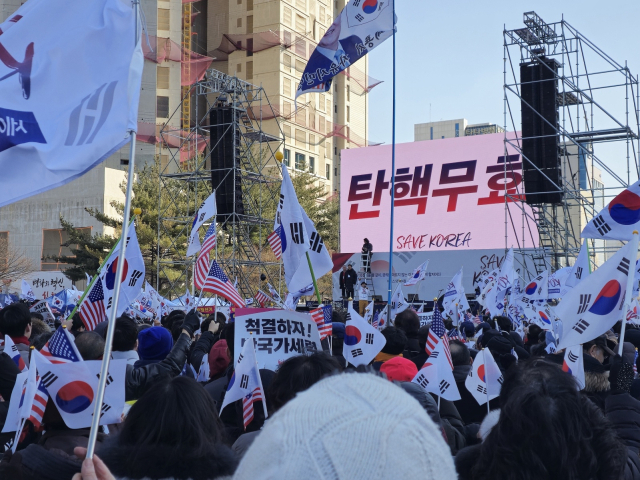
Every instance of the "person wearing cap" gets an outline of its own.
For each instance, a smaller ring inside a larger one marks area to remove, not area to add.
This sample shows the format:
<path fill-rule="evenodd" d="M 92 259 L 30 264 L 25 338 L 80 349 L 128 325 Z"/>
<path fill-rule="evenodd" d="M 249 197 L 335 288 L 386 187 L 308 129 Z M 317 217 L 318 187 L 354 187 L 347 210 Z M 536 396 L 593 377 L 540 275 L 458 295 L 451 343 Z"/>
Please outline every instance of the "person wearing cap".
<path fill-rule="evenodd" d="M 369 290 L 365 281 L 362 281 L 360 285 L 359 292 L 359 315 L 364 316 L 366 308 L 369 302 Z"/>
<path fill-rule="evenodd" d="M 603 334 L 590 341 L 583 344 L 583 353 L 592 357 L 596 359 L 600 364 L 604 364 L 607 357 L 610 356 L 615 356 L 615 352 L 610 348 L 607 342 L 607 338 L 605 334 Z"/>
<path fill-rule="evenodd" d="M 416 365 L 411 361 L 400 356 L 389 359 L 380 366 L 380 372 L 385 373 L 388 380 L 392 381 L 407 382 L 411 382 L 418 372 Z"/>

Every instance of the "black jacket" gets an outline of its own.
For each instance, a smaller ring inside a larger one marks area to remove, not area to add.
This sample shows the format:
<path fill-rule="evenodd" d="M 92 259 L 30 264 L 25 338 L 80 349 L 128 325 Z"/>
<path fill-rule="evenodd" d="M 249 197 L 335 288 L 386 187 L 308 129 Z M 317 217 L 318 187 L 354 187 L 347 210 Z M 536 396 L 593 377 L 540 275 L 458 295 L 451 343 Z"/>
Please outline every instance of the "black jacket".
<path fill-rule="evenodd" d="M 476 423 L 481 423 L 487 413 L 487 408 L 486 404 L 480 405 L 473 396 L 466 388 L 465 383 L 467 377 L 472 367 L 471 365 L 460 365 L 453 368 L 453 373 L 461 398 L 454 403 L 465 425 Z M 491 409 L 499 408 L 499 399 L 498 397 L 490 401 L 490 405 Z"/>
<path fill-rule="evenodd" d="M 142 479 L 143 478 L 151 480 L 173 478 L 188 478 L 192 480 L 208 480 L 220 477 L 233 475 L 237 465 L 236 456 L 230 448 L 224 445 L 219 445 L 205 456 L 195 456 L 186 448 L 178 445 L 154 446 L 121 446 L 117 444 L 117 436 L 113 441 L 106 443 L 97 453 L 111 471 L 114 476 L 118 478 Z"/>
<path fill-rule="evenodd" d="M 344 282 L 346 271 L 342 271 L 339 276 L 339 285 L 340 289 L 344 289 L 345 287 L 345 282 Z"/>
<path fill-rule="evenodd" d="M 407 343 L 404 351 L 403 352 L 403 357 L 410 360 L 425 351 L 421 349 L 416 334 L 407 334 Z"/>
<path fill-rule="evenodd" d="M 193 346 L 191 350 L 190 362 L 196 372 L 199 371 L 203 356 L 209 353 L 212 347 L 219 339 L 219 335 L 208 331 L 203 331 L 198 341 Z"/>
<path fill-rule="evenodd" d="M 625 392 L 616 392 L 607 396 L 604 402 L 606 416 L 622 442 L 627 447 L 628 455 L 624 478 L 626 480 L 640 480 L 640 402 Z"/>
<path fill-rule="evenodd" d="M 157 382 L 165 380 L 180 375 L 187 359 L 187 352 L 191 344 L 191 338 L 183 332 L 168 355 L 162 361 L 137 368 L 131 365 L 127 364 L 126 369 L 125 392 L 125 397 L 126 401 L 135 400 L 139 398 L 152 386 Z"/>
<path fill-rule="evenodd" d="M 350 271 L 349 269 L 345 272 L 344 279 L 345 288 L 353 288 L 357 283 L 357 276 L 356 272 L 352 269 Z"/>

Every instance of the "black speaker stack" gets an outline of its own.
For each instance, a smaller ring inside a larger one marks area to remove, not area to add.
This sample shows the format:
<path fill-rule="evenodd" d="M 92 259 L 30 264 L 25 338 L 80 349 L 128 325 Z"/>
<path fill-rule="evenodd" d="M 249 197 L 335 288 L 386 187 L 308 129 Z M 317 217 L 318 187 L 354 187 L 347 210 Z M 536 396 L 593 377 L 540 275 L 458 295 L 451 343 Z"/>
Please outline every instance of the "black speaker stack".
<path fill-rule="evenodd" d="M 225 222 L 233 215 L 244 215 L 244 208 L 242 194 L 241 171 L 239 167 L 241 133 L 234 119 L 233 107 L 227 106 L 220 106 L 210 109 L 210 131 L 212 188 L 216 190 L 216 198 L 218 222 Z"/>
<path fill-rule="evenodd" d="M 558 100 L 558 84 L 557 80 L 558 64 L 555 60 L 539 57 L 534 60 L 520 64 L 521 111 L 522 121 L 522 142 L 523 164 L 523 175 L 527 203 L 533 205 L 561 203 L 563 198 L 561 188 L 561 167 L 558 141 L 559 137 L 558 132 L 559 111 Z"/>

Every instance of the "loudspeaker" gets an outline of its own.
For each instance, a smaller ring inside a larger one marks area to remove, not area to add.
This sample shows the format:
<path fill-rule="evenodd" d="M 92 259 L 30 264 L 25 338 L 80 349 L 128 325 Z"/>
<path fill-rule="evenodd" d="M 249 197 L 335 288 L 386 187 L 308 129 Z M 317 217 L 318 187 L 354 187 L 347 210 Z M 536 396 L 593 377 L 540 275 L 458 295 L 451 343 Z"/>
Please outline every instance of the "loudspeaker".
<path fill-rule="evenodd" d="M 239 167 L 240 149 L 240 137 L 241 133 L 233 119 L 232 107 L 213 107 L 210 112 L 210 137 L 211 153 L 210 157 L 211 165 L 212 188 L 216 190 L 216 198 L 218 221 L 225 222 L 231 215 L 244 215 L 244 207 L 242 197 L 242 188 L 241 175 Z"/>
<path fill-rule="evenodd" d="M 526 202 L 533 205 L 546 204 L 557 204 L 562 202 L 563 195 L 555 185 L 561 188 L 561 168 L 558 141 L 557 73 L 559 64 L 553 59 L 541 58 L 520 64 L 522 132 L 522 153 L 527 158 L 523 160 L 523 172 Z"/>

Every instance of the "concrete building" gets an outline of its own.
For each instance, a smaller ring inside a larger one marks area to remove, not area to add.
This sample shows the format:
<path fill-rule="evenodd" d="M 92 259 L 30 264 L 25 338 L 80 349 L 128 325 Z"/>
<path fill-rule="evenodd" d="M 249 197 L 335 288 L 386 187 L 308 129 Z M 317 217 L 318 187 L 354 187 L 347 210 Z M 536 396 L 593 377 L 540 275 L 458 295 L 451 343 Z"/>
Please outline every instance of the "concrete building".
<path fill-rule="evenodd" d="M 465 136 L 498 133 L 504 132 L 503 128 L 495 124 L 485 123 L 469 125 L 465 118 L 441 121 L 424 123 L 414 125 L 414 141 L 419 141 L 461 137 Z"/>
<path fill-rule="evenodd" d="M 323 93 L 310 93 L 299 97 L 295 109 L 295 93 L 308 59 L 321 37 L 346 4 L 345 0 L 209 0 L 207 7 L 207 49 L 211 55 L 223 60 L 214 62 L 212 67 L 264 87 L 270 101 L 278 111 L 282 129 L 285 135 L 284 162 L 295 169 L 308 168 L 324 186 L 327 194 L 339 189 L 340 150 L 368 145 L 367 57 L 363 58 L 345 74 L 336 75 L 330 91 Z M 222 42 L 235 41 L 236 50 L 226 55 L 216 52 Z M 262 128 L 268 133 L 276 134 L 275 120 L 263 121 Z M 274 40 L 268 48 L 263 45 L 267 37 Z"/>
<path fill-rule="evenodd" d="M 48 271 L 63 270 L 65 266 L 54 262 L 46 257 L 71 254 L 69 249 L 60 245 L 68 239 L 60 226 L 60 215 L 78 228 L 101 234 L 114 234 L 111 228 L 105 227 L 86 212 L 85 208 L 92 208 L 112 216 L 116 216 L 115 210 L 111 205 L 112 201 L 124 202 L 124 195 L 120 187 L 124 180 L 129 161 L 129 146 L 127 145 L 83 176 L 63 186 L 9 205 L 0 209 L 0 238 L 8 238 L 9 248 L 20 250 L 31 262 L 34 269 Z M 166 121 L 170 114 L 180 104 L 181 72 L 180 62 L 166 61 L 158 64 L 151 60 L 152 55 L 145 51 L 145 60 L 138 116 L 140 132 L 145 129 L 155 131 Z M 182 2 L 178 0 L 142 0 L 141 5 L 146 21 L 147 32 L 153 44 L 171 41 L 180 46 L 182 34 Z M 154 161 L 154 156 L 160 154 L 160 145 L 153 140 L 139 136 L 136 146 L 136 167 L 142 167 L 145 163 Z M 24 3 L 19 0 L 0 0 L 0 23 L 8 18 Z M 29 181 L 26 171 L 24 181 Z"/>

